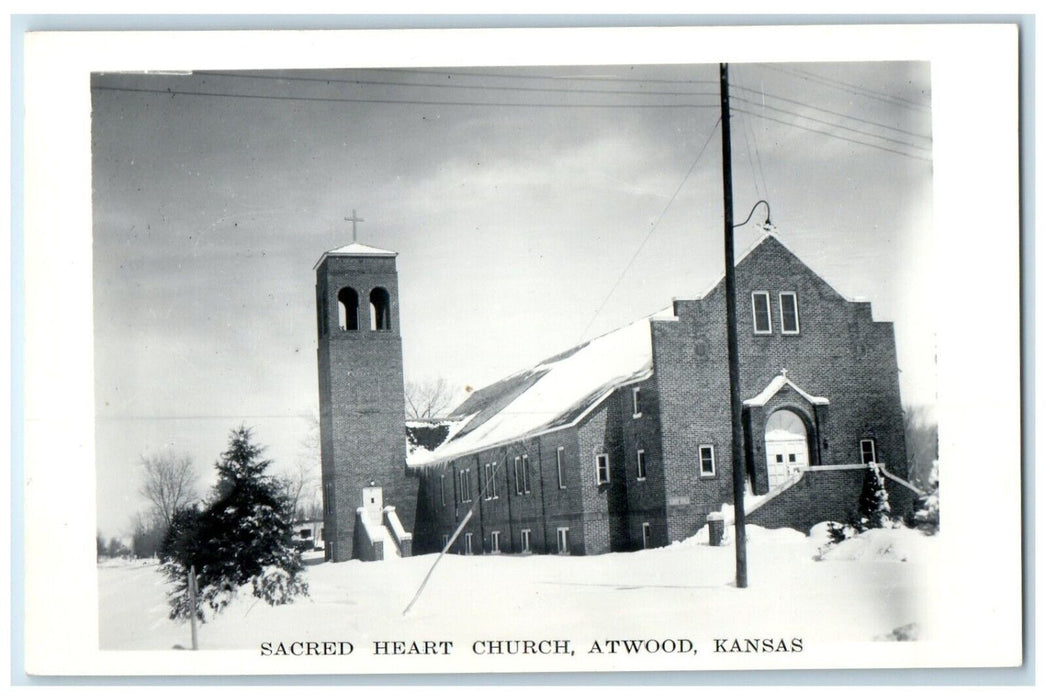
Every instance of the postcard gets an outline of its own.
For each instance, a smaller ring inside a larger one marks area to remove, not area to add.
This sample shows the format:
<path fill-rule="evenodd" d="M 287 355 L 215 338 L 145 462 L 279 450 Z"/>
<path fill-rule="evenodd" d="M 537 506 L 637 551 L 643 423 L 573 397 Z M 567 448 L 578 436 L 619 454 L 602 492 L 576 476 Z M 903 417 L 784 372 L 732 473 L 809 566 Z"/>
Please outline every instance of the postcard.
<path fill-rule="evenodd" d="M 1016 27 L 1001 25 L 856 25 L 514 30 L 43 33 L 27 37 L 25 144 L 25 671 L 34 675 L 386 674 L 1012 667 L 1022 664 L 1020 317 Z"/>

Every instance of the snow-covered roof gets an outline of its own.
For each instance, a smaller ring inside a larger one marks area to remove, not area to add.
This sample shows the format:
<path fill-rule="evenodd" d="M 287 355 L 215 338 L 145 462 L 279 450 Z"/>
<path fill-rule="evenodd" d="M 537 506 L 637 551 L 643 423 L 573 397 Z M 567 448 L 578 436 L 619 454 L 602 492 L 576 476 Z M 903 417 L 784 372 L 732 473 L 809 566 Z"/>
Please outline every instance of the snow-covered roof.
<path fill-rule="evenodd" d="M 415 450 L 408 458 L 408 465 L 419 466 L 442 463 L 477 451 L 507 444 L 576 423 L 620 386 L 649 377 L 652 370 L 651 318 L 671 317 L 671 308 L 663 310 L 582 344 L 476 392 L 451 415 L 456 420 L 445 442 L 432 451 Z"/>
<path fill-rule="evenodd" d="M 831 402 L 825 397 L 814 396 L 806 392 L 788 378 L 785 369 L 781 374 L 773 378 L 763 391 L 753 397 L 743 401 L 743 405 L 748 406 L 763 406 L 784 387 L 787 386 L 794 390 L 812 405 L 827 405 Z"/>
<path fill-rule="evenodd" d="M 395 252 L 381 249 L 356 242 L 325 252 L 318 261 L 314 267 L 315 270 L 327 257 L 332 256 L 361 257 L 395 257 L 399 254 Z"/>

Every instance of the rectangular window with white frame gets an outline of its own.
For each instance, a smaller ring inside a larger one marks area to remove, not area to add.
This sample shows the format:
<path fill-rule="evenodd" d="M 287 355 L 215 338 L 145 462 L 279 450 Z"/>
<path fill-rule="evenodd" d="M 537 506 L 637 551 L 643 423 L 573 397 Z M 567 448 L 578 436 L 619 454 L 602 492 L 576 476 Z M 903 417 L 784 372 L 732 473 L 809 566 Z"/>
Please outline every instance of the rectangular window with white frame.
<path fill-rule="evenodd" d="M 522 529 L 520 535 L 521 533 L 521 553 L 531 553 L 531 529 Z"/>
<path fill-rule="evenodd" d="M 446 506 L 446 489 L 445 474 L 440 474 L 440 498 L 441 506 Z"/>
<path fill-rule="evenodd" d="M 530 488 L 529 463 L 529 459 L 527 455 L 522 455 L 521 460 L 521 468 L 523 492 L 525 494 L 529 494 L 531 489 Z"/>
<path fill-rule="evenodd" d="M 610 482 L 610 471 L 609 456 L 605 453 L 596 455 L 596 472 L 597 484 L 602 485 Z"/>
<path fill-rule="evenodd" d="M 564 471 L 564 466 L 565 448 L 561 446 L 558 447 L 556 456 L 557 468 L 558 485 L 560 489 L 565 489 L 566 487 Z"/>
<path fill-rule="evenodd" d="M 462 503 L 471 502 L 472 498 L 471 491 L 470 469 L 464 469 L 459 472 L 459 487 Z"/>
<path fill-rule="evenodd" d="M 441 534 L 441 549 L 445 551 L 449 543 L 449 534 Z"/>
<path fill-rule="evenodd" d="M 491 531 L 491 553 L 501 553 L 500 544 L 500 531 Z"/>
<path fill-rule="evenodd" d="M 484 465 L 484 482 L 482 486 L 484 493 L 484 500 L 492 500 L 498 498 L 496 483 L 494 476 L 496 469 L 496 463 L 488 463 Z"/>
<path fill-rule="evenodd" d="M 642 545 L 644 549 L 649 548 L 652 530 L 649 522 L 642 522 Z"/>
<path fill-rule="evenodd" d="M 465 533 L 464 542 L 464 554 L 469 555 L 473 554 L 473 533 Z"/>
<path fill-rule="evenodd" d="M 640 401 L 641 391 L 640 387 L 637 386 L 632 388 L 632 398 L 633 418 L 638 418 L 642 416 L 641 405 Z"/>
<path fill-rule="evenodd" d="M 797 297 L 796 292 L 781 292 L 779 295 L 779 305 L 781 325 L 781 332 L 785 335 L 798 335 L 800 331 Z"/>
<path fill-rule="evenodd" d="M 877 456 L 875 440 L 873 439 L 862 439 L 860 443 L 861 459 L 861 463 L 867 465 L 867 464 L 877 462 Z"/>
<path fill-rule="evenodd" d="M 647 473 L 646 457 L 645 450 L 639 449 L 636 454 L 637 472 L 637 480 L 642 481 L 646 479 Z"/>
<path fill-rule="evenodd" d="M 515 488 L 517 495 L 523 495 L 523 487 L 521 473 L 521 460 L 518 456 L 514 458 L 514 468 Z"/>
<path fill-rule="evenodd" d="M 710 445 L 699 445 L 700 473 L 701 477 L 710 477 L 716 475 L 716 468 L 714 446 Z"/>
<path fill-rule="evenodd" d="M 755 334 L 760 335 L 767 335 L 772 334 L 772 322 L 770 300 L 770 296 L 769 292 L 763 291 L 757 291 L 752 293 L 753 325 Z"/>
<path fill-rule="evenodd" d="M 569 545 L 569 527 L 559 527 L 557 530 L 557 552 L 560 554 L 570 554 Z"/>

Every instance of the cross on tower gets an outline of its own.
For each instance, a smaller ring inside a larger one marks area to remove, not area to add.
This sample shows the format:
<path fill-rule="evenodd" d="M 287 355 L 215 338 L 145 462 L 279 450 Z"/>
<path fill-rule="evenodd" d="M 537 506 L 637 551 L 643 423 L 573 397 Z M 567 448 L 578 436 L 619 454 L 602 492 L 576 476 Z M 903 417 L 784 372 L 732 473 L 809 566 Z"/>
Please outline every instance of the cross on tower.
<path fill-rule="evenodd" d="M 356 210 L 353 208 L 351 217 L 345 217 L 344 220 L 352 222 L 352 226 L 353 242 L 357 242 L 357 229 L 356 224 L 364 222 L 364 220 L 357 217 Z"/>

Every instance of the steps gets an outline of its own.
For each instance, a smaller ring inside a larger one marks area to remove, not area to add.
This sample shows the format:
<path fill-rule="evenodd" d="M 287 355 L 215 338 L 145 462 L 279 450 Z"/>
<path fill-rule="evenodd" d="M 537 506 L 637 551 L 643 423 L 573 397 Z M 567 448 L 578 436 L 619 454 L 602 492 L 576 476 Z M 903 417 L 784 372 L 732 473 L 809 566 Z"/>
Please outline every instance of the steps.
<path fill-rule="evenodd" d="M 381 528 L 381 533 L 383 544 L 384 559 L 396 559 L 401 558 L 401 553 L 399 548 L 392 533 L 386 525 Z"/>

